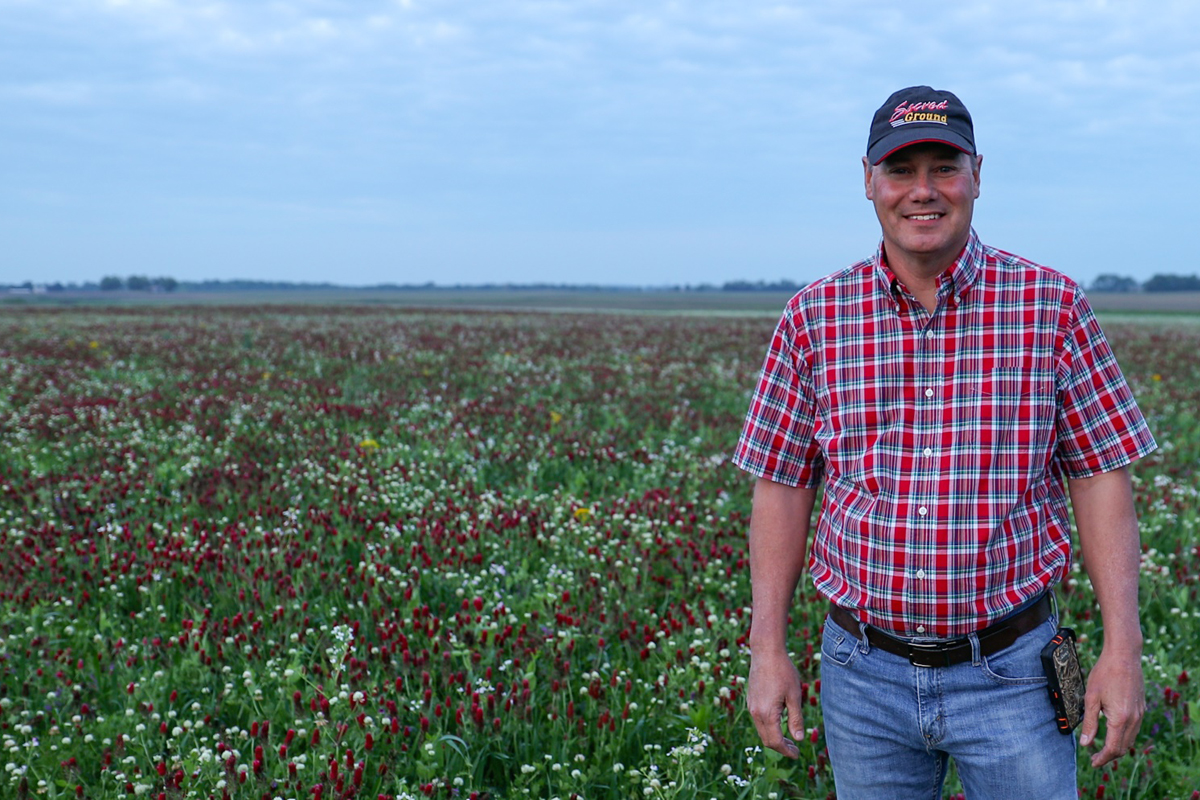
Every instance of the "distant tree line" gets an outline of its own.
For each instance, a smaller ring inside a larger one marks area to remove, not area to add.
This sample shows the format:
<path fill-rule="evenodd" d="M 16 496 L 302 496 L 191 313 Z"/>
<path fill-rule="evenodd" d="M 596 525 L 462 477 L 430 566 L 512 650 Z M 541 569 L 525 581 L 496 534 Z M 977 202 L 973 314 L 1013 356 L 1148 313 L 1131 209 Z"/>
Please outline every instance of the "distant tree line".
<path fill-rule="evenodd" d="M 350 286 L 328 282 L 318 283 L 235 279 L 231 280 L 178 281 L 169 277 L 150 278 L 136 275 L 125 278 L 111 275 L 102 278 L 100 282 L 36 285 L 29 281 L 8 286 L 0 284 L 0 289 L 85 292 L 98 291 L 234 292 L 285 290 L 294 291 L 351 290 L 364 291 L 541 291 L 612 292 L 672 291 L 683 292 L 756 291 L 798 291 L 804 284 L 786 280 L 772 282 L 739 280 L 727 282 L 720 286 L 708 283 L 646 286 L 552 283 L 543 282 L 527 283 L 439 284 L 432 282 L 402 284 L 388 283 L 363 286 Z"/>
<path fill-rule="evenodd" d="M 773 282 L 768 282 L 761 280 L 753 282 L 744 280 L 731 281 L 724 283 L 721 287 L 723 291 L 797 291 L 804 286 L 800 284 L 784 279 Z"/>
<path fill-rule="evenodd" d="M 31 281 L 12 284 L 0 284 L 0 291 L 18 293 L 115 291 L 124 290 L 134 292 L 227 292 L 287 290 L 433 291 L 608 291 L 749 292 L 795 292 L 803 288 L 805 284 L 783 279 L 774 282 L 741 280 L 727 281 L 719 286 L 707 283 L 648 286 L 621 286 L 590 284 L 534 283 L 497 283 L 440 285 L 430 282 L 407 284 L 389 283 L 355 287 L 331 283 L 309 283 L 281 281 L 231 280 L 181 281 L 166 276 L 153 278 L 142 275 L 131 275 L 125 278 L 109 275 L 97 282 L 71 283 L 35 283 Z M 1131 277 L 1105 272 L 1097 276 L 1087 287 L 1089 292 L 1167 292 L 1200 291 L 1200 275 L 1157 274 L 1141 283 Z"/>
<path fill-rule="evenodd" d="M 1200 275 L 1157 274 L 1140 284 L 1134 278 L 1108 273 L 1097 276 L 1088 287 L 1090 292 L 1165 292 L 1200 291 Z"/>
<path fill-rule="evenodd" d="M 178 281 L 170 277 L 162 277 L 152 278 L 142 275 L 132 275 L 123 280 L 119 277 L 110 275 L 102 278 L 99 284 L 100 291 L 114 291 L 124 289 L 131 291 L 155 291 L 174 292 L 178 287 Z"/>

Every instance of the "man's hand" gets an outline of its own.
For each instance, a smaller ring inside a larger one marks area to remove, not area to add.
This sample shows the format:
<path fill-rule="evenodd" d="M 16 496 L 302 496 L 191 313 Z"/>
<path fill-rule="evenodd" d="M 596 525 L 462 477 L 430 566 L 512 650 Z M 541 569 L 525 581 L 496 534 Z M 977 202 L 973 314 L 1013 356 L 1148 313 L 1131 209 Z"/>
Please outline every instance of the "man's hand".
<path fill-rule="evenodd" d="M 815 502 L 816 489 L 790 487 L 761 478 L 756 482 L 750 523 L 749 548 L 753 612 L 749 638 L 751 661 L 747 684 L 747 704 L 757 731 L 764 745 L 791 758 L 798 758 L 799 751 L 794 742 L 783 736 L 780 729 L 782 712 L 787 708 L 789 728 L 795 737 L 804 735 L 801 708 L 801 683 L 797 669 L 787 654 L 787 621 L 794 591 L 804 566 L 811 513 Z"/>
<path fill-rule="evenodd" d="M 1084 747 L 1091 745 L 1096 738 L 1099 717 L 1102 712 L 1106 721 L 1106 733 L 1101 750 L 1090 757 L 1092 766 L 1098 768 L 1126 753 L 1132 745 L 1140 728 L 1145 709 L 1145 694 L 1142 668 L 1139 655 L 1113 656 L 1105 649 L 1090 674 L 1085 699 L 1085 713 L 1081 726 L 1079 744 Z"/>
<path fill-rule="evenodd" d="M 1085 715 L 1081 726 L 1080 747 L 1094 743 L 1101 712 L 1106 719 L 1106 734 L 1102 749 L 1091 757 L 1092 767 L 1100 767 L 1129 750 L 1139 730 L 1145 708 L 1144 685 L 1141 663 L 1142 637 L 1138 615 L 1138 590 L 1140 543 L 1128 469 L 1123 468 L 1079 479 L 1069 479 L 1068 484 L 1082 551 L 1083 564 L 1092 583 L 1101 612 L 1104 642 L 1100 657 L 1089 677 L 1085 700 Z"/>
<path fill-rule="evenodd" d="M 747 686 L 747 704 L 756 729 L 764 745 L 790 758 L 797 759 L 800 754 L 796 744 L 804 735 L 801 694 L 801 681 L 798 671 L 786 652 L 773 652 L 769 654 L 752 653 Z M 782 711 L 787 710 L 788 724 L 793 739 L 786 738 L 781 731 Z"/>

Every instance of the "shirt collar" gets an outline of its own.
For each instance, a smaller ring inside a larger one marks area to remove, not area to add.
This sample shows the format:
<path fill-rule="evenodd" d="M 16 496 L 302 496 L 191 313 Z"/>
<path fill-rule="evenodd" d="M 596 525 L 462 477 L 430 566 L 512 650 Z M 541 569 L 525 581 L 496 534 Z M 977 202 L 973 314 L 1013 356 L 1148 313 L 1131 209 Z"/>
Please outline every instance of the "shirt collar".
<path fill-rule="evenodd" d="M 982 269 L 984 258 L 984 247 L 972 226 L 966 245 L 954 262 L 938 278 L 938 297 L 949 293 L 955 294 L 960 301 L 976 281 Z M 902 285 L 887 263 L 882 238 L 874 258 L 876 278 L 882 288 L 894 302 L 898 291 Z"/>

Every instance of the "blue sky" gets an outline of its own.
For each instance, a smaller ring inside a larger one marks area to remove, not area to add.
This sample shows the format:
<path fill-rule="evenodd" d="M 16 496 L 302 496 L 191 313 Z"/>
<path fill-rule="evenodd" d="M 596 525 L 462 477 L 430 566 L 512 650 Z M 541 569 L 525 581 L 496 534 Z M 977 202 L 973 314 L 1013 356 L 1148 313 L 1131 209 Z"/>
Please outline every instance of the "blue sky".
<path fill-rule="evenodd" d="M 860 162 L 871 112 L 896 88 L 919 83 L 954 90 L 972 111 L 984 164 L 974 224 L 985 241 L 1055 267 L 1085 283 L 1104 271 L 1146 278 L 1157 272 L 1192 273 L 1197 143 L 1200 139 L 1200 4 L 1192 2 L 962 2 L 708 2 L 553 0 L 278 0 L 272 2 L 201 0 L 0 0 L 0 281 L 94 281 L 106 274 L 333 282 L 354 285 L 388 282 L 550 282 L 649 285 L 768 279 L 813 280 L 872 252 L 880 234 L 863 193 Z"/>

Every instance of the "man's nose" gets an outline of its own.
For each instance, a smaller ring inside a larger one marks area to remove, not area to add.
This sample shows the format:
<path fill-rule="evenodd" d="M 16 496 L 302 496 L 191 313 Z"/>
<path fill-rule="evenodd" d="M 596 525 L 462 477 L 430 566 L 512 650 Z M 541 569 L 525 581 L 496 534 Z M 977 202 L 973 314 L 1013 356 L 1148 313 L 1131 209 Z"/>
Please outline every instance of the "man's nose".
<path fill-rule="evenodd" d="M 933 199 L 937 196 L 937 192 L 930 175 L 925 173 L 917 173 L 910 191 L 911 198 L 915 200 L 927 201 Z"/>

